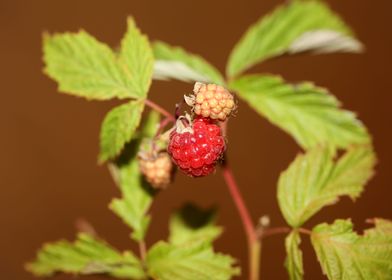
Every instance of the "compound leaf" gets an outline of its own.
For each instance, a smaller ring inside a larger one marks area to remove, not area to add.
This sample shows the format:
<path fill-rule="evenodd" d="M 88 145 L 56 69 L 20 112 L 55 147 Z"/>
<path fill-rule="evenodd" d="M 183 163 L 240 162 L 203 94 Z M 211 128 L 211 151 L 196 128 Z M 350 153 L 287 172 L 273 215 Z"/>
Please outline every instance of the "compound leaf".
<path fill-rule="evenodd" d="M 43 44 L 45 71 L 51 78 L 58 82 L 60 91 L 89 99 L 104 100 L 115 98 L 141 98 L 146 96 L 151 81 L 153 64 L 153 57 L 151 48 L 146 37 L 139 32 L 132 20 L 128 20 L 128 30 L 123 40 L 120 54 L 118 58 L 111 48 L 97 40 L 86 32 L 56 34 L 52 35 L 45 34 Z"/>
<path fill-rule="evenodd" d="M 331 225 L 325 223 L 316 226 L 312 231 L 311 240 L 324 273 L 329 279 L 338 280 L 365 279 L 380 280 L 392 279 L 392 222 L 384 219 L 374 219 L 375 227 L 365 231 L 363 235 L 359 235 L 353 231 L 353 225 L 350 220 L 337 220 Z"/>
<path fill-rule="evenodd" d="M 109 207 L 119 217 L 129 226 L 133 229 L 132 238 L 137 241 L 143 240 L 150 221 L 150 217 L 147 213 L 153 199 L 154 193 L 150 186 L 145 182 L 139 168 L 137 159 L 133 157 L 130 162 L 123 165 L 117 166 L 111 165 L 111 171 L 115 174 L 114 176 L 120 188 L 122 194 L 121 198 L 113 199 Z"/>
<path fill-rule="evenodd" d="M 285 238 L 285 244 L 287 256 L 285 264 L 288 273 L 291 280 L 302 280 L 304 275 L 303 262 L 302 252 L 299 247 L 301 240 L 299 233 L 295 229 Z"/>
<path fill-rule="evenodd" d="M 315 0 L 295 0 L 279 7 L 269 15 L 263 17 L 249 28 L 234 48 L 229 58 L 227 69 L 228 76 L 232 77 L 237 75 L 255 64 L 270 58 L 285 54 L 289 54 L 307 51 L 319 53 L 342 52 L 360 52 L 363 48 L 361 43 L 355 39 L 351 30 L 342 20 L 339 16 L 330 9 L 326 4 L 321 1 Z"/>
<path fill-rule="evenodd" d="M 107 114 L 102 124 L 100 136 L 100 161 L 102 162 L 113 158 L 120 154 L 126 143 L 130 141 L 135 131 L 139 125 L 144 107 L 144 102 L 140 101 L 131 101 L 116 107 Z"/>
<path fill-rule="evenodd" d="M 306 221 L 321 209 L 326 206 L 337 202 L 338 198 L 345 195 L 353 199 L 357 198 L 363 190 L 366 183 L 372 176 L 374 172 L 375 158 L 374 152 L 370 146 L 358 146 L 350 149 L 341 157 L 336 162 L 330 149 L 322 147 L 317 147 L 309 151 L 305 154 L 300 154 L 280 176 L 278 184 L 278 199 L 280 208 L 287 222 L 294 227 L 299 227 Z"/>
<path fill-rule="evenodd" d="M 146 260 L 149 274 L 153 279 L 168 280 L 203 280 L 207 279 L 214 280 L 220 280 L 231 279 L 234 275 L 238 275 L 239 269 L 233 266 L 235 262 L 232 257 L 218 253 L 215 253 L 212 248 L 211 244 L 207 243 L 195 243 L 191 246 L 185 246 L 170 244 L 162 241 L 155 244 L 148 253 Z"/>
<path fill-rule="evenodd" d="M 175 79 L 187 82 L 211 82 L 222 85 L 224 84 L 224 80 L 219 71 L 200 56 L 190 53 L 179 47 L 173 47 L 163 42 L 155 42 L 153 45 L 154 53 L 156 60 L 154 67 L 154 79 L 164 80 Z"/>
<path fill-rule="evenodd" d="M 121 43 L 121 48 L 119 56 L 120 63 L 124 65 L 124 70 L 128 76 L 130 87 L 135 96 L 142 98 L 146 97 L 152 80 L 153 69 L 154 61 L 153 52 L 147 37 L 140 32 L 132 18 L 129 18 L 127 31 Z"/>
<path fill-rule="evenodd" d="M 27 265 L 28 270 L 37 276 L 51 276 L 58 272 L 86 275 L 87 274 L 99 274 L 97 273 L 108 274 L 116 278 L 133 279 L 144 279 L 145 277 L 141 263 L 132 253 L 128 251 L 121 253 L 111 247 L 105 242 L 85 233 L 78 234 L 77 240 L 74 243 L 64 240 L 53 243 L 46 244 L 38 253 L 35 261 Z"/>
<path fill-rule="evenodd" d="M 215 210 L 211 209 L 203 210 L 191 204 L 187 204 L 174 214 L 173 214 L 170 220 L 170 232 L 169 241 L 171 244 L 178 245 L 189 246 L 189 244 L 202 243 L 210 243 L 220 236 L 222 232 L 222 228 L 215 225 Z"/>
<path fill-rule="evenodd" d="M 257 112 L 288 133 L 305 149 L 316 146 L 321 143 L 340 148 L 346 148 L 353 144 L 360 144 L 369 143 L 371 140 L 364 125 L 357 119 L 354 113 L 341 109 L 339 101 L 325 89 L 315 86 L 311 83 L 289 84 L 279 77 L 268 75 L 249 75 L 230 82 L 230 88 L 238 92 L 239 96 L 249 103 Z"/>

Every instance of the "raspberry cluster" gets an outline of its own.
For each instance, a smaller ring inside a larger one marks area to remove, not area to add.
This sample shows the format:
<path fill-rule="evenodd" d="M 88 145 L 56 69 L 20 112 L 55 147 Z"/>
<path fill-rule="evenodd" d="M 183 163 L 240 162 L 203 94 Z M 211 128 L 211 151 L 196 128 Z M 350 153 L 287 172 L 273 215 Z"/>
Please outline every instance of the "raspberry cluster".
<path fill-rule="evenodd" d="M 144 156 L 145 157 L 139 157 L 139 163 L 140 169 L 142 173 L 146 179 L 154 188 L 158 189 L 162 189 L 166 188 L 169 184 L 171 180 L 172 168 L 172 162 L 169 156 L 166 152 L 162 152 L 155 156 L 148 157 Z"/>
<path fill-rule="evenodd" d="M 193 106 L 192 110 L 196 115 L 215 120 L 225 121 L 235 108 L 235 104 L 234 99 L 232 94 L 223 87 L 215 84 L 210 84 L 196 83 L 193 90 L 194 94 L 186 99 L 189 106 Z"/>
<path fill-rule="evenodd" d="M 221 130 L 219 126 L 213 123 L 211 119 L 203 118 L 198 118 L 193 121 L 193 123 L 185 123 L 188 121 L 180 118 L 177 122 L 176 129 L 171 133 L 169 142 L 168 151 L 176 165 L 186 174 L 193 177 L 200 177 L 205 176 L 211 173 L 215 170 L 215 166 L 217 162 L 221 157 L 225 149 L 225 143 L 224 138 L 221 134 Z"/>

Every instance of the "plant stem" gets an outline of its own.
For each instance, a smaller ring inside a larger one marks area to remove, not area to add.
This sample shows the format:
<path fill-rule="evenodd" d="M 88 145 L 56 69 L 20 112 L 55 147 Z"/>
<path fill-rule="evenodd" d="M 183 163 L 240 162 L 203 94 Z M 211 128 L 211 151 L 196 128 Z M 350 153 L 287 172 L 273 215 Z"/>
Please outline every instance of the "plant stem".
<path fill-rule="evenodd" d="M 173 121 L 170 118 L 166 117 L 166 118 L 162 120 L 159 124 L 159 126 L 156 133 L 154 137 L 155 139 L 159 138 L 159 137 L 163 131 L 166 126 L 171 122 Z"/>
<path fill-rule="evenodd" d="M 252 221 L 251 217 L 240 192 L 235 180 L 232 172 L 226 160 L 222 166 L 223 172 L 223 176 L 230 192 L 232 198 L 235 204 L 238 211 L 246 233 L 248 243 L 249 261 L 249 280 L 259 280 L 259 272 L 261 252 L 261 242 L 257 237 L 255 228 Z"/>
<path fill-rule="evenodd" d="M 146 244 L 144 240 L 142 240 L 138 242 L 140 255 L 142 261 L 144 262 L 146 257 Z"/>
<path fill-rule="evenodd" d="M 295 229 L 288 227 L 276 227 L 274 228 L 261 228 L 256 231 L 256 233 L 259 239 L 262 239 L 266 237 L 279 234 L 288 233 Z M 297 228 L 298 232 L 303 233 L 301 234 L 311 235 L 312 233 L 312 231 L 305 228 Z"/>
<path fill-rule="evenodd" d="M 174 122 L 175 120 L 174 116 L 166 110 L 159 105 L 148 99 L 146 99 L 145 102 L 146 105 L 154 110 L 158 112 L 169 119 Z"/>
<path fill-rule="evenodd" d="M 262 239 L 266 237 L 278 234 L 287 233 L 289 233 L 291 230 L 291 228 L 287 227 L 277 227 L 275 228 L 260 228 L 257 232 L 258 238 L 261 239 Z"/>

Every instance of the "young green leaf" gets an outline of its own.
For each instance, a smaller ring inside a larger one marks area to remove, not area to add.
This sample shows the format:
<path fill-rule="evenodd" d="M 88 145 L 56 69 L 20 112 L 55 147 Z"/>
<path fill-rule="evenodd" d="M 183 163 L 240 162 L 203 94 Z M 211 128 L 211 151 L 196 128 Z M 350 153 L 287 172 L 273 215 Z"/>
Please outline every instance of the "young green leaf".
<path fill-rule="evenodd" d="M 312 243 L 323 271 L 328 277 L 328 279 L 339 280 L 365 279 L 380 280 L 392 279 L 392 222 L 387 220 L 379 219 L 374 219 L 375 227 L 365 231 L 363 235 L 359 235 L 353 231 L 353 226 L 350 220 L 337 220 L 331 225 L 324 223 L 315 227 L 311 236 Z"/>
<path fill-rule="evenodd" d="M 150 186 L 144 181 L 139 169 L 138 161 L 134 156 L 129 163 L 119 166 L 111 166 L 111 171 L 115 173 L 115 177 L 122 193 L 122 198 L 118 199 L 113 199 L 110 205 L 110 209 L 118 216 L 129 226 L 133 229 L 132 238 L 137 241 L 143 240 L 150 221 L 150 216 L 146 214 L 153 200 L 153 192 Z"/>
<path fill-rule="evenodd" d="M 295 0 L 283 5 L 270 14 L 262 18 L 249 28 L 237 44 L 230 55 L 227 67 L 227 73 L 229 77 L 235 76 L 259 62 L 279 55 L 309 51 L 321 53 L 341 51 L 348 52 L 360 52 L 362 49 L 362 44 L 355 39 L 349 27 L 341 20 L 339 16 L 329 9 L 329 7 L 321 1 L 315 0 Z"/>
<path fill-rule="evenodd" d="M 208 242 L 204 243 L 197 243 L 190 246 L 179 246 L 161 241 L 155 244 L 149 251 L 146 259 L 149 277 L 150 276 L 155 279 L 164 280 L 203 280 L 207 279 L 212 280 L 223 280 L 230 279 L 234 276 L 239 274 L 239 269 L 234 266 L 235 260 L 229 256 L 213 252 L 212 246 Z"/>
<path fill-rule="evenodd" d="M 294 230 L 286 237 L 285 244 L 287 256 L 286 260 L 285 265 L 288 271 L 289 276 L 291 280 L 302 280 L 304 273 L 303 265 L 302 252 L 299 246 L 301 242 L 300 236 L 298 232 Z"/>
<path fill-rule="evenodd" d="M 211 243 L 222 234 L 222 228 L 215 225 L 215 213 L 214 209 L 203 210 L 191 204 L 187 204 L 173 215 L 170 220 L 170 233 L 169 240 L 171 244 L 187 246 L 190 244 L 201 243 Z"/>
<path fill-rule="evenodd" d="M 85 234 L 79 234 L 77 239 L 74 244 L 64 240 L 54 243 L 46 244 L 38 253 L 35 261 L 27 265 L 27 269 L 38 277 L 47 276 L 51 276 L 57 272 L 61 272 L 75 274 L 96 274 L 100 273 L 107 274 L 117 278 L 132 279 L 145 279 L 144 271 L 140 262 L 132 253 L 128 251 L 121 253 L 111 247 L 105 242 L 89 235 Z"/>
<path fill-rule="evenodd" d="M 98 41 L 86 32 L 82 31 L 75 33 L 69 33 L 50 35 L 45 34 L 43 45 L 45 68 L 45 72 L 59 84 L 59 91 L 90 99 L 103 100 L 115 98 L 142 98 L 146 96 L 151 81 L 153 64 L 153 57 L 151 48 L 148 41 L 145 36 L 140 33 L 132 20 L 128 20 L 128 30 L 122 42 L 121 51 L 119 57 L 106 45 Z"/>
<path fill-rule="evenodd" d="M 370 146 L 359 146 L 348 150 L 342 157 L 335 161 L 332 152 L 327 148 L 317 147 L 309 151 L 305 154 L 300 154 L 280 176 L 278 184 L 278 199 L 280 208 L 286 220 L 291 226 L 296 227 L 300 226 L 325 206 L 335 203 L 340 196 L 348 196 L 352 199 L 356 199 L 362 192 L 366 183 L 372 176 L 374 172 L 375 158 L 374 152 Z"/>
<path fill-rule="evenodd" d="M 90 99 L 104 100 L 114 98 L 122 98 L 135 97 L 129 91 L 127 77 L 121 68 L 117 64 L 115 55 L 108 46 L 98 41 L 93 37 L 84 31 L 76 33 L 68 33 L 51 35 L 45 34 L 44 36 L 43 47 L 45 67 L 45 73 L 59 83 L 59 91 Z"/>
<path fill-rule="evenodd" d="M 121 43 L 121 48 L 119 56 L 120 64 L 124 64 L 124 70 L 128 77 L 131 90 L 138 98 L 142 98 L 146 97 L 151 83 L 152 78 L 154 61 L 153 52 L 147 37 L 140 32 L 132 18 L 128 18 L 128 29 Z"/>
<path fill-rule="evenodd" d="M 306 149 L 316 146 L 321 143 L 327 144 L 333 147 L 342 148 L 346 148 L 353 144 L 362 144 L 371 142 L 370 137 L 365 127 L 356 117 L 354 113 L 341 109 L 339 101 L 325 89 L 314 86 L 312 83 L 288 84 L 280 77 L 268 75 L 248 75 L 231 82 L 229 87 L 233 90 L 237 91 L 239 96 L 249 103 L 258 113 L 264 116 L 271 122 L 290 134 L 297 142 L 301 146 Z"/>
<path fill-rule="evenodd" d="M 126 143 L 130 141 L 136 129 L 139 125 L 144 107 L 144 102 L 140 101 L 132 101 L 114 108 L 107 114 L 102 124 L 100 136 L 100 161 L 102 162 L 116 157 L 123 149 Z"/>
<path fill-rule="evenodd" d="M 155 42 L 153 45 L 154 53 L 156 60 L 154 67 L 154 79 L 164 80 L 175 79 L 187 82 L 212 82 L 220 85 L 224 85 L 224 79 L 218 70 L 201 57 L 197 55 L 186 52 L 185 50 L 179 47 L 173 47 L 163 42 Z"/>

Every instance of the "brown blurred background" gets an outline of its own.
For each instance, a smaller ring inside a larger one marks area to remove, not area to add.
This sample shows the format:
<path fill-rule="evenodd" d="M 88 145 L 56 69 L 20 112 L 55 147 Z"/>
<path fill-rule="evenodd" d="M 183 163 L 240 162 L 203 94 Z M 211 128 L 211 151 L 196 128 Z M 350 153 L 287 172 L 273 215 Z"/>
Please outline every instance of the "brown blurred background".
<path fill-rule="evenodd" d="M 45 31 L 74 31 L 84 28 L 101 40 L 115 47 L 125 30 L 125 20 L 128 15 L 134 15 L 138 24 L 152 39 L 160 39 L 202 55 L 223 70 L 228 53 L 248 25 L 283 1 L 169 1 L 94 1 L 90 0 L 44 1 L 0 0 L 0 62 L 1 100 L 0 122 L 1 126 L 0 197 L 0 278 L 9 280 L 34 279 L 23 270 L 23 264 L 34 257 L 35 252 L 43 242 L 64 238 L 72 239 L 75 231 L 74 221 L 81 216 L 92 223 L 100 235 L 119 248 L 135 248 L 128 236 L 128 229 L 106 208 L 110 199 L 118 194 L 106 169 L 96 164 L 100 123 L 104 115 L 114 104 L 110 102 L 91 102 L 58 93 L 55 83 L 42 74 L 41 32 Z M 330 5 L 350 23 L 368 49 L 364 55 L 346 55 L 300 56 L 275 60 L 256 67 L 251 71 L 278 73 L 292 81 L 313 80 L 319 85 L 327 87 L 343 102 L 346 108 L 357 111 L 374 136 L 376 150 L 380 158 L 376 176 L 355 204 L 345 197 L 335 206 L 325 208 L 305 226 L 310 227 L 319 222 L 352 217 L 359 231 L 365 227 L 365 218 L 379 216 L 392 219 L 391 193 L 390 185 L 392 181 L 391 85 L 390 70 L 392 59 L 392 49 L 390 13 L 392 1 L 380 1 L 330 0 Z M 259 117 L 244 104 L 240 103 L 238 114 L 230 123 L 229 155 L 245 199 L 255 220 L 263 214 L 270 214 L 273 226 L 283 225 L 284 221 L 278 209 L 275 194 L 278 175 L 299 152 L 299 148 L 290 137 Z M 179 174 L 175 184 L 157 198 L 152 208 L 153 220 L 148 236 L 148 244 L 166 236 L 169 213 L 186 201 L 193 201 L 203 206 L 219 205 L 219 223 L 225 226 L 225 233 L 217 243 L 217 249 L 234 255 L 244 267 L 243 280 L 246 273 L 245 237 L 237 213 L 219 173 L 197 181 Z M 262 279 L 285 279 L 283 236 L 274 236 L 265 240 L 263 248 Z M 191 91 L 192 85 L 178 82 L 154 82 L 150 97 L 170 110 L 183 94 Z M 303 239 L 306 279 L 324 279 L 307 238 Z M 72 276 L 57 276 L 56 279 L 70 279 Z M 85 279 L 103 279 L 98 276 Z"/>

